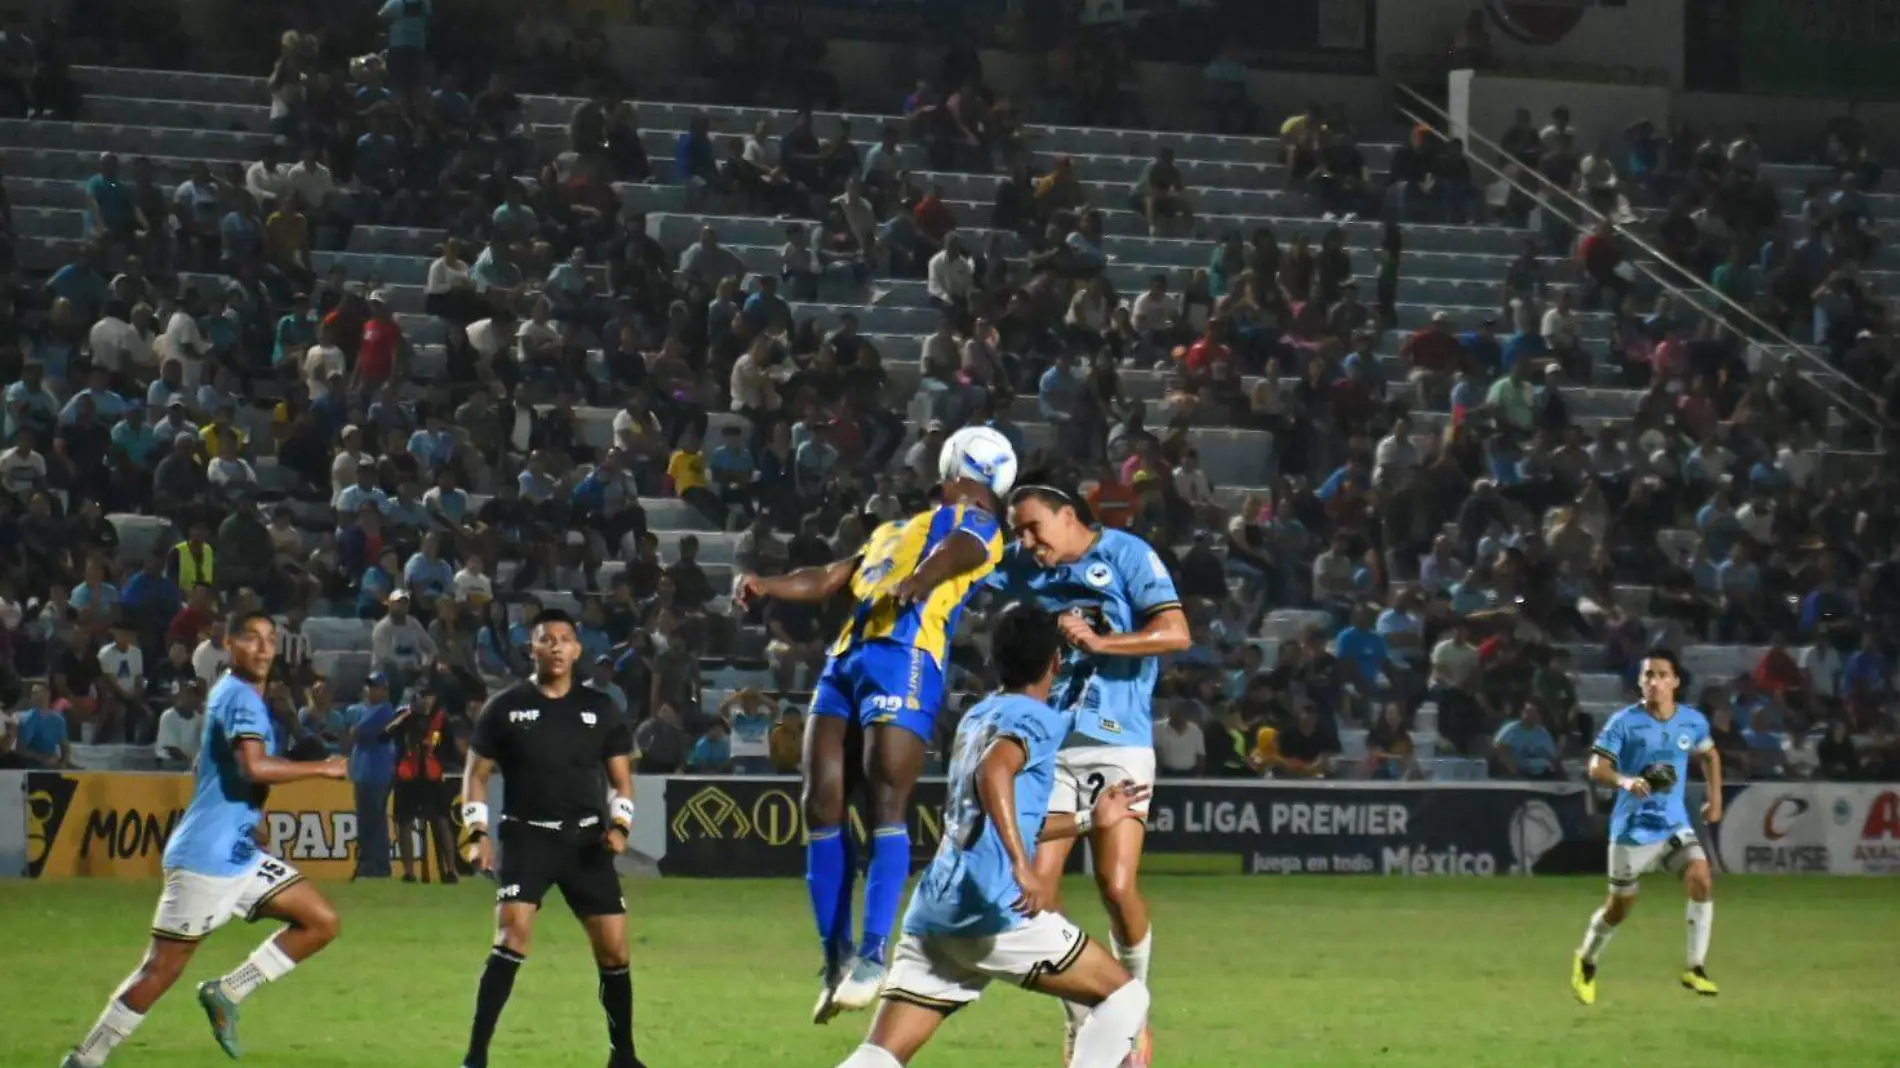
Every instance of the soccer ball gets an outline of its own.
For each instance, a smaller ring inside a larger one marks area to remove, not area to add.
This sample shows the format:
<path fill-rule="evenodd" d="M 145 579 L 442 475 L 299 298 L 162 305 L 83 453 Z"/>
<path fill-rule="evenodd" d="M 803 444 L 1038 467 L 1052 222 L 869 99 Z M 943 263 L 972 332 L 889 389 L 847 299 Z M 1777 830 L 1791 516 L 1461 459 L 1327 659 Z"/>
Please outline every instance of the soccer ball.
<path fill-rule="evenodd" d="M 939 463 L 940 479 L 945 482 L 957 479 L 968 479 L 982 484 L 999 497 L 1007 494 L 1013 485 L 1017 472 L 1018 461 L 1010 442 L 999 432 L 989 427 L 973 426 L 957 430 L 943 445 Z"/>

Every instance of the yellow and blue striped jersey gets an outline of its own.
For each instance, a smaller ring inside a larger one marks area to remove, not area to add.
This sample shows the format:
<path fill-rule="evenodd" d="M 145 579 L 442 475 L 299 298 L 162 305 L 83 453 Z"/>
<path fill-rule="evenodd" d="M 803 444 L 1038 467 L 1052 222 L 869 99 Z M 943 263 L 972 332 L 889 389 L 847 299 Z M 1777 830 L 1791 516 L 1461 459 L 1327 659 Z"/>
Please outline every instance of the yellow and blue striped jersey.
<path fill-rule="evenodd" d="M 983 509 L 966 504 L 944 504 L 906 519 L 880 524 L 866 543 L 849 587 L 857 603 L 829 652 L 834 658 L 867 641 L 887 641 L 924 650 L 941 666 L 946 662 L 949 641 L 966 596 L 1002 560 L 1003 538 L 997 518 Z M 987 560 L 976 569 L 938 585 L 923 602 L 900 606 L 891 594 L 944 540 L 959 532 L 978 538 L 987 550 Z"/>

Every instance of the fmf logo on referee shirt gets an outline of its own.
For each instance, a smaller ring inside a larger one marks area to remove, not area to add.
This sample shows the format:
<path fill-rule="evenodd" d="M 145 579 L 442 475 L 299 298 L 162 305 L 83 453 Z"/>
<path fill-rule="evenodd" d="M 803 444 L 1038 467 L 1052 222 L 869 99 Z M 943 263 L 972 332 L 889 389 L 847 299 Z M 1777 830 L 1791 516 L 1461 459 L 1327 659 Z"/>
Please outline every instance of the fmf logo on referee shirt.
<path fill-rule="evenodd" d="M 534 722 L 538 720 L 540 713 L 539 709 L 526 709 L 522 710 L 510 710 L 509 719 L 511 723 Z"/>

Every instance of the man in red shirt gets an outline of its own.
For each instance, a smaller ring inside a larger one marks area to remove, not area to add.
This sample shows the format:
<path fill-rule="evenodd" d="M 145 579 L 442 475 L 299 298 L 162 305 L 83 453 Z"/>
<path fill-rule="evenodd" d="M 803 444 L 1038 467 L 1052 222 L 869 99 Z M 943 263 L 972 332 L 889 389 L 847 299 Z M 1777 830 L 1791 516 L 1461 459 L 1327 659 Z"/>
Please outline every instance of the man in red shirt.
<path fill-rule="evenodd" d="M 1204 336 L 1188 348 L 1183 358 L 1183 362 L 1189 374 L 1196 384 L 1202 384 L 1211 377 L 1215 365 L 1232 359 L 1231 351 L 1224 341 L 1226 330 L 1225 321 L 1217 317 L 1209 319 L 1206 325 Z"/>
<path fill-rule="evenodd" d="M 172 618 L 166 629 L 166 645 L 183 642 L 189 648 L 195 648 L 204 633 L 215 620 L 215 601 L 213 587 L 208 583 L 201 582 L 189 591 L 187 604 Z"/>
<path fill-rule="evenodd" d="M 357 390 L 368 391 L 396 378 L 399 352 L 403 342 L 403 334 L 389 306 L 386 293 L 378 289 L 369 296 L 370 317 L 363 326 L 356 359 L 353 385 Z"/>
<path fill-rule="evenodd" d="M 1139 514 L 1139 500 L 1134 491 L 1120 483 L 1113 467 L 1105 465 L 1098 474 L 1096 485 L 1084 495 L 1097 523 L 1108 529 L 1127 530 L 1133 526 Z"/>

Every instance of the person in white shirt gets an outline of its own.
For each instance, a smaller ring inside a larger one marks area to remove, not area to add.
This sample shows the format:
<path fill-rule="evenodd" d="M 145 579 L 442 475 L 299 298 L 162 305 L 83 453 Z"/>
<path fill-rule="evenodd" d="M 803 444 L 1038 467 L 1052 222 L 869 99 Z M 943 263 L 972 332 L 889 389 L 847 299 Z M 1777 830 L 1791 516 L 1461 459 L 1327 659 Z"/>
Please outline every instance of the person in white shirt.
<path fill-rule="evenodd" d="M 564 343 L 561 332 L 551 320 L 551 306 L 546 297 L 536 299 L 530 319 L 520 324 L 517 333 L 517 356 L 522 364 L 558 364 Z"/>
<path fill-rule="evenodd" d="M 1200 464 L 1197 449 L 1190 448 L 1183 451 L 1181 464 L 1174 469 L 1174 483 L 1182 498 L 1195 511 L 1197 521 L 1212 524 L 1224 522 L 1225 516 L 1215 503 L 1212 486 L 1206 473 Z"/>
<path fill-rule="evenodd" d="M 845 192 L 830 202 L 839 208 L 850 233 L 857 243 L 859 252 L 868 256 L 876 246 L 877 217 L 873 207 L 863 194 L 862 181 L 854 175 L 847 179 Z"/>
<path fill-rule="evenodd" d="M 161 342 L 164 356 L 179 360 L 183 371 L 182 384 L 187 391 L 196 391 L 204 382 L 204 370 L 212 344 L 202 333 L 191 310 L 182 304 L 172 314 Z"/>
<path fill-rule="evenodd" d="M 519 334 L 519 324 L 513 313 L 505 308 L 497 308 L 490 317 L 470 322 L 465 331 L 470 348 L 479 356 L 482 363 L 492 365 L 501 352 L 514 352 Z"/>
<path fill-rule="evenodd" d="M 1374 487 L 1400 489 L 1408 485 L 1419 463 L 1418 451 L 1412 440 L 1409 419 L 1402 417 L 1394 421 L 1391 432 L 1376 445 L 1373 478 Z"/>
<path fill-rule="evenodd" d="M 154 752 L 161 764 L 172 769 L 191 766 L 197 757 L 201 746 L 204 727 L 199 715 L 203 698 L 203 689 L 197 681 L 191 680 L 186 682 L 179 690 L 172 705 L 159 716 Z"/>
<path fill-rule="evenodd" d="M 1187 702 L 1177 700 L 1164 721 L 1155 724 L 1153 741 L 1158 770 L 1164 775 L 1187 776 L 1197 775 L 1205 769 L 1206 749 L 1202 729 L 1190 718 Z"/>
<path fill-rule="evenodd" d="M 0 453 L 0 486 L 23 500 L 36 490 L 45 486 L 47 478 L 47 465 L 44 458 L 34 447 L 34 435 L 31 429 L 23 427 L 17 431 L 14 446 Z"/>
<path fill-rule="evenodd" d="M 301 365 L 302 376 L 307 387 L 309 399 L 314 402 L 327 397 L 332 376 L 345 374 L 347 370 L 347 359 L 338 341 L 338 327 L 334 322 L 321 324 L 318 343 L 307 350 Z"/>
<path fill-rule="evenodd" d="M 212 686 L 233 661 L 224 643 L 225 630 L 222 622 L 212 622 L 208 635 L 192 653 L 191 661 L 194 673 L 206 687 Z"/>
<path fill-rule="evenodd" d="M 207 463 L 207 479 L 227 500 L 247 498 L 257 485 L 257 476 L 251 465 L 237 454 L 237 441 L 234 434 L 222 433 L 218 436 L 218 455 Z"/>
<path fill-rule="evenodd" d="M 730 377 L 731 409 L 735 412 L 769 413 L 778 410 L 781 403 L 776 384 L 766 363 L 774 343 L 767 335 L 755 338 L 745 353 L 735 361 Z"/>
<path fill-rule="evenodd" d="M 1580 340 L 1579 328 L 1573 308 L 1572 290 L 1566 288 L 1558 292 L 1556 302 L 1544 312 L 1539 331 L 1552 355 L 1556 357 L 1568 367 L 1574 366 L 1572 360 L 1579 350 Z"/>
<path fill-rule="evenodd" d="M 438 649 L 424 625 L 410 613 L 409 594 L 400 587 L 391 592 L 386 602 L 388 613 L 371 628 L 371 669 L 388 673 L 394 678 L 410 681 L 421 671 L 424 664 L 438 655 Z"/>
<path fill-rule="evenodd" d="M 94 365 L 104 367 L 116 375 L 132 368 L 145 368 L 153 365 L 150 335 L 140 331 L 130 319 L 136 316 L 136 311 L 127 313 L 128 318 L 120 318 L 119 313 L 124 312 L 123 304 L 109 303 L 104 315 L 90 330 L 88 341 Z M 139 308 L 144 310 L 149 325 L 151 309 L 142 303 Z"/>
<path fill-rule="evenodd" d="M 99 651 L 97 659 L 101 672 L 100 691 L 108 706 L 106 721 L 126 723 L 127 733 L 142 733 L 149 714 L 145 699 L 145 671 L 142 651 L 134 640 L 135 634 L 128 626 L 113 626 L 112 631 L 113 640 Z"/>
<path fill-rule="evenodd" d="M 331 199 L 336 193 L 337 187 L 330 171 L 320 160 L 315 145 L 306 144 L 302 149 L 299 162 L 288 168 L 286 175 L 286 191 L 295 193 L 305 205 L 313 226 L 319 217 L 330 214 L 332 210 Z"/>
<path fill-rule="evenodd" d="M 1800 651 L 1797 658 L 1798 665 L 1809 674 L 1810 690 L 1814 697 L 1823 702 L 1831 702 L 1839 696 L 1841 676 L 1844 664 L 1839 652 L 1829 643 L 1821 642 L 1808 646 Z"/>
<path fill-rule="evenodd" d="M 1165 275 L 1156 274 L 1150 280 L 1149 287 L 1133 301 L 1131 309 L 1131 321 L 1136 330 L 1149 342 L 1159 344 L 1176 329 L 1177 315 L 1173 299 L 1167 290 L 1167 280 Z"/>
<path fill-rule="evenodd" d="M 931 299 L 941 310 L 965 309 L 974 283 L 974 264 L 964 249 L 959 235 L 953 233 L 947 237 L 943 248 L 930 259 L 927 268 L 927 290 Z"/>
<path fill-rule="evenodd" d="M 453 586 L 455 598 L 458 602 L 477 608 L 493 599 L 493 587 L 491 578 L 484 572 L 484 564 L 480 557 L 471 554 L 466 559 L 463 567 L 453 575 Z"/>
<path fill-rule="evenodd" d="M 291 189 L 290 167 L 283 161 L 280 143 L 275 139 L 263 146 L 261 158 L 247 167 L 245 174 L 245 185 L 247 190 L 258 203 L 260 213 L 268 215 L 277 202 L 283 199 Z"/>

